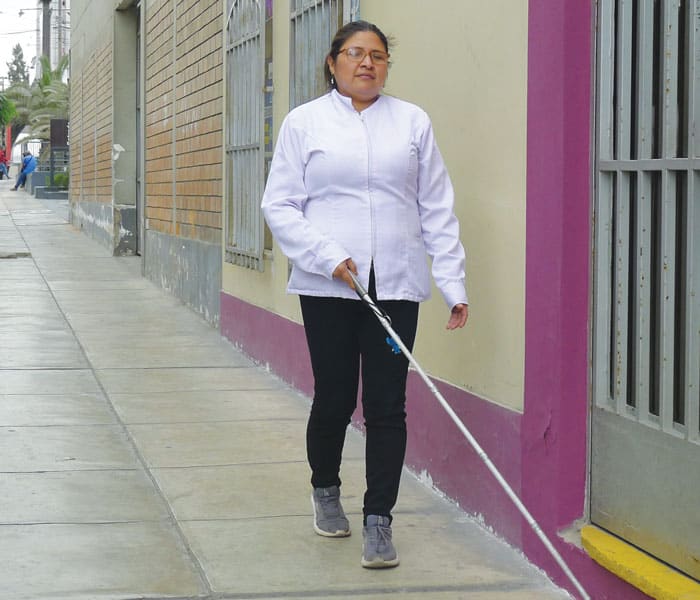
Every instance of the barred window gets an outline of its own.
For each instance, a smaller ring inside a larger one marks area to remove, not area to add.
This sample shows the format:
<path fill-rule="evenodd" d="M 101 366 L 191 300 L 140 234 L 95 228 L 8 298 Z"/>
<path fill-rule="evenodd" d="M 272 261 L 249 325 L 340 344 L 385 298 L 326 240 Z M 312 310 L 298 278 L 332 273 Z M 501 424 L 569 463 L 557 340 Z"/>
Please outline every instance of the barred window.
<path fill-rule="evenodd" d="M 334 35 L 342 24 L 357 19 L 359 15 L 359 0 L 291 0 L 290 87 L 290 109 L 323 94 L 326 90 L 323 72 L 324 61 Z"/>
<path fill-rule="evenodd" d="M 225 155 L 226 183 L 225 195 L 226 211 L 226 260 L 235 264 L 259 270 L 263 270 L 263 255 L 265 248 L 272 244 L 266 230 L 260 207 L 264 187 L 266 167 L 271 153 L 271 113 L 272 105 L 271 63 L 271 20 L 272 0 L 227 0 L 227 7 L 225 62 L 226 102 Z"/>

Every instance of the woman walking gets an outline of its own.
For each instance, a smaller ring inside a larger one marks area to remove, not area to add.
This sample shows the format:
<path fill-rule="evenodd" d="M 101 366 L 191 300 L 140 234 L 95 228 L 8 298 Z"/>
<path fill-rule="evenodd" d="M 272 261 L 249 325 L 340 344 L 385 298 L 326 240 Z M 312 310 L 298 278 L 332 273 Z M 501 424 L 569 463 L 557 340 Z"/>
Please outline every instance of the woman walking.
<path fill-rule="evenodd" d="M 346 430 L 357 402 L 358 382 L 361 373 L 363 414 L 366 428 L 366 491 L 364 496 L 362 566 L 370 568 L 394 567 L 400 563 L 392 541 L 392 510 L 396 502 L 406 446 L 405 392 L 408 362 L 403 355 L 394 353 L 380 324 L 354 293 L 349 271 L 354 273 L 392 320 L 394 328 L 410 350 L 414 345 L 419 303 L 430 296 L 429 255 L 432 259 L 432 275 L 450 310 L 447 329 L 463 328 L 468 316 L 463 249 L 453 208 L 453 188 L 435 141 L 429 117 L 418 106 L 381 94 L 389 69 L 389 46 L 386 36 L 373 24 L 358 20 L 342 27 L 334 37 L 324 68 L 330 92 L 289 112 L 281 127 L 262 204 L 264 215 L 281 249 L 293 263 L 287 292 L 299 294 L 314 378 L 314 396 L 307 428 L 307 453 L 312 473 L 314 529 L 319 535 L 341 538 L 351 534 L 340 500 L 340 465 Z"/>

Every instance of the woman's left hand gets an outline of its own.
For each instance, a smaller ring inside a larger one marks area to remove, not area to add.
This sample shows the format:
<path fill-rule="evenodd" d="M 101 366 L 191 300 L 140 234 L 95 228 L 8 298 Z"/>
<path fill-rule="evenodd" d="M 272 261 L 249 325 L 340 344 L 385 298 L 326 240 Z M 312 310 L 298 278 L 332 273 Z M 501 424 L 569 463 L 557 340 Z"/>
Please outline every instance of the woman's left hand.
<path fill-rule="evenodd" d="M 462 328 L 466 324 L 468 317 L 468 305 L 464 304 L 456 304 L 452 309 L 450 317 L 445 329 L 452 330 L 458 328 Z"/>

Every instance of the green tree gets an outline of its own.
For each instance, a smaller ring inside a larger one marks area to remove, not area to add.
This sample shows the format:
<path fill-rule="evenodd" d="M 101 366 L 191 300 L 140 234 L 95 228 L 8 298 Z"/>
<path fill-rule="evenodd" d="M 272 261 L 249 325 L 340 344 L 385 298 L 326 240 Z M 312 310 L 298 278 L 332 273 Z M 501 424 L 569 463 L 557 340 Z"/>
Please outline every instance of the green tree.
<path fill-rule="evenodd" d="M 13 102 L 7 98 L 4 94 L 0 94 L 0 127 L 3 128 L 12 121 L 16 114 L 15 106 Z"/>
<path fill-rule="evenodd" d="M 24 59 L 23 51 L 20 44 L 18 44 L 13 48 L 12 55 L 12 61 L 5 64 L 8 66 L 8 77 L 10 85 L 29 82 L 29 71 Z"/>
<path fill-rule="evenodd" d="M 13 138 L 25 125 L 30 127 L 34 138 L 48 141 L 50 137 L 50 119 L 69 119 L 69 84 L 65 80 L 70 58 L 66 55 L 59 62 L 56 68 L 52 70 L 48 59 L 44 56 L 40 57 L 41 69 L 41 75 L 30 84 L 25 82 L 17 83 L 8 88 L 7 95 L 15 104 L 17 116 L 13 122 Z"/>

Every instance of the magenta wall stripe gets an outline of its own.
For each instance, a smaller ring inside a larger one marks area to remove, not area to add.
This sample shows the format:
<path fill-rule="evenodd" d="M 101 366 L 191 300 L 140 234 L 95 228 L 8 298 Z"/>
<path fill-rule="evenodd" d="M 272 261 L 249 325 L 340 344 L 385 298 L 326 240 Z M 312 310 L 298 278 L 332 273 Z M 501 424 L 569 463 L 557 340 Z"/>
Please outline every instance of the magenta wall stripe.
<path fill-rule="evenodd" d="M 589 392 L 589 315 L 591 274 L 590 267 L 592 199 L 592 82 L 594 26 L 593 2 L 589 0 L 530 0 L 528 32 L 528 85 L 526 313 L 525 409 L 522 424 L 522 499 L 594 599 L 639 600 L 646 596 L 598 566 L 581 550 L 560 540 L 557 533 L 585 515 Z M 557 583 L 571 590 L 571 586 L 535 535 L 524 525 L 523 546 L 526 556 L 545 569 Z"/>

